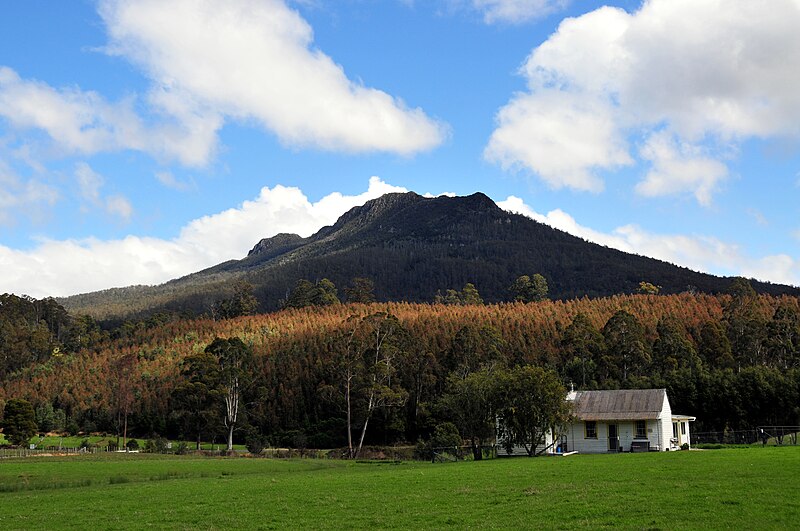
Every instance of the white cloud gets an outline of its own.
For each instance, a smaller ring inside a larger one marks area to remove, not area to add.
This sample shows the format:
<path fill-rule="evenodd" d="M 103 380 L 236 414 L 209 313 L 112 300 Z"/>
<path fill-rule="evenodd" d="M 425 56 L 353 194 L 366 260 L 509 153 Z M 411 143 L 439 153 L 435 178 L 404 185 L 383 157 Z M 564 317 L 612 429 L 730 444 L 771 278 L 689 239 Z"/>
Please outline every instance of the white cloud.
<path fill-rule="evenodd" d="M 769 222 L 765 215 L 759 210 L 751 207 L 746 209 L 747 215 L 753 219 L 758 226 L 765 227 L 769 226 Z"/>
<path fill-rule="evenodd" d="M 94 171 L 86 162 L 78 162 L 75 167 L 75 177 L 78 184 L 81 196 L 86 203 L 92 206 L 102 208 L 108 213 L 120 218 L 125 221 L 129 221 L 133 213 L 133 208 L 128 199 L 121 195 L 102 197 L 101 190 L 105 182 L 103 176 Z"/>
<path fill-rule="evenodd" d="M 520 95 L 499 111 L 497 118 L 498 127 L 492 135 L 484 154 L 487 160 L 499 163 L 504 169 L 527 167 L 537 172 L 539 176 L 553 188 L 569 187 L 578 190 L 597 192 L 603 190 L 603 182 L 592 170 L 596 168 L 610 168 L 627 165 L 632 162 L 625 148 L 624 141 L 614 127 L 610 110 L 603 104 L 591 99 L 553 90 L 545 90 L 534 98 Z"/>
<path fill-rule="evenodd" d="M 155 85 L 150 99 L 191 129 L 202 128 L 209 137 L 220 125 L 220 116 L 254 121 L 274 133 L 287 145 L 356 152 L 367 151 L 385 151 L 406 155 L 433 148 L 443 141 L 447 128 L 430 118 L 419 108 L 413 109 L 388 94 L 348 79 L 342 67 L 313 45 L 313 30 L 304 19 L 281 0 L 239 0 L 223 2 L 184 0 L 145 0 L 133 3 L 116 0 L 101 0 L 99 11 L 107 27 L 110 39 L 108 51 L 127 58 L 144 69 Z"/>
<path fill-rule="evenodd" d="M 120 195 L 106 197 L 105 206 L 107 212 L 120 218 L 126 221 L 130 220 L 133 213 L 133 208 L 128 199 Z"/>
<path fill-rule="evenodd" d="M 723 163 L 705 156 L 701 148 L 684 143 L 680 144 L 668 132 L 658 132 L 650 136 L 641 150 L 641 157 L 653 165 L 642 181 L 637 184 L 636 191 L 643 196 L 654 197 L 692 191 L 700 204 L 706 206 L 711 205 L 712 195 L 719 183 L 728 176 L 727 168 Z"/>
<path fill-rule="evenodd" d="M 406 192 L 404 188 L 390 185 L 373 176 L 365 193 L 350 196 L 334 192 L 313 203 L 298 188 L 279 186 L 263 188 L 256 199 L 242 203 L 239 207 L 194 220 L 187 224 L 176 238 L 168 240 L 131 235 L 119 240 L 104 241 L 92 238 L 80 240 L 42 240 L 30 251 L 17 250 L 0 245 L 0 292 L 25 293 L 35 297 L 67 295 L 118 286 L 161 283 L 231 259 L 241 258 L 262 238 L 286 232 L 309 236 L 324 226 L 333 224 L 345 211 L 389 192 Z M 108 205 L 124 214 L 125 202 L 112 197 Z"/>
<path fill-rule="evenodd" d="M 30 218 L 41 214 L 41 206 L 52 206 L 59 200 L 59 195 L 56 189 L 49 185 L 34 179 L 24 180 L 20 178 L 4 160 L 0 158 L 0 225 L 12 225 L 19 217 Z"/>
<path fill-rule="evenodd" d="M 82 197 L 86 200 L 96 204 L 100 199 L 100 190 L 104 183 L 103 177 L 97 173 L 85 162 L 80 162 L 76 164 L 75 175 L 80 191 Z"/>
<path fill-rule="evenodd" d="M 42 129 L 64 149 L 70 152 L 90 153 L 123 147 L 141 148 L 143 135 L 140 122 L 132 110 L 130 101 L 124 101 L 116 105 L 110 104 L 99 94 L 92 92 L 83 92 L 76 88 L 57 90 L 42 82 L 24 80 L 12 69 L 0 66 L 0 116 L 6 118 L 11 125 L 22 129 L 33 128 Z"/>
<path fill-rule="evenodd" d="M 0 66 L 0 115 L 14 128 L 20 130 L 42 130 L 48 135 L 57 149 L 64 154 L 92 155 L 101 152 L 128 150 L 147 152 L 159 158 L 176 159 L 186 165 L 204 165 L 213 152 L 220 120 L 194 118 L 193 114 L 175 104 L 169 107 L 167 98 L 150 98 L 162 108 L 171 111 L 171 116 L 162 116 L 156 125 L 147 125 L 134 110 L 135 99 L 129 98 L 113 104 L 97 93 L 73 87 L 57 89 L 41 81 L 23 79 L 12 69 Z"/>
<path fill-rule="evenodd" d="M 193 182 L 182 181 L 178 179 L 169 171 L 160 171 L 155 173 L 156 178 L 163 186 L 179 191 L 186 191 L 191 189 L 195 186 Z"/>
<path fill-rule="evenodd" d="M 582 226 L 570 215 L 558 209 L 544 215 L 535 211 L 518 197 L 511 196 L 496 204 L 505 210 L 521 214 L 545 224 L 590 241 L 626 252 L 652 257 L 695 270 L 721 275 L 740 275 L 766 281 L 795 285 L 800 285 L 800 261 L 784 254 L 761 257 L 751 257 L 742 252 L 739 246 L 721 241 L 713 237 L 693 235 L 675 235 L 651 233 L 634 224 L 618 227 L 610 233 L 605 233 Z"/>
<path fill-rule="evenodd" d="M 498 112 L 497 127 L 485 152 L 486 158 L 508 167 L 518 165 L 533 171 L 553 187 L 565 186 L 580 190 L 596 190 L 602 186 L 601 173 L 632 161 L 629 136 L 648 139 L 639 157 L 653 166 L 635 190 L 649 196 L 691 192 L 701 204 L 709 204 L 715 190 L 729 176 L 723 161 L 730 146 L 752 138 L 768 139 L 800 136 L 800 22 L 800 11 L 797 0 L 780 0 L 768 3 L 743 0 L 700 2 L 690 0 L 648 0 L 635 14 L 607 6 L 576 18 L 565 19 L 549 39 L 532 51 L 521 70 L 528 83 L 528 92 L 517 94 Z"/>
<path fill-rule="evenodd" d="M 563 9 L 569 4 L 569 0 L 471 0 L 472 7 L 483 13 L 484 20 L 487 24 L 500 23 L 506 23 L 517 24 L 540 18 L 552 13 Z"/>

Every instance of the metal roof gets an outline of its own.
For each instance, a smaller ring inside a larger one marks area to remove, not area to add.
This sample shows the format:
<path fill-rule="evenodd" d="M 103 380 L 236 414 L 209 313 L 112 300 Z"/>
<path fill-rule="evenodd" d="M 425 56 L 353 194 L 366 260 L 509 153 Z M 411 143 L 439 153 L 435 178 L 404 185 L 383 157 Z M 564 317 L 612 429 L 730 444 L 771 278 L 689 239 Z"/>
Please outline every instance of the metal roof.
<path fill-rule="evenodd" d="M 666 389 L 648 389 L 644 390 L 621 390 L 583 391 L 577 392 L 573 406 L 573 413 L 580 420 L 639 420 L 656 419 L 662 411 L 666 397 Z"/>

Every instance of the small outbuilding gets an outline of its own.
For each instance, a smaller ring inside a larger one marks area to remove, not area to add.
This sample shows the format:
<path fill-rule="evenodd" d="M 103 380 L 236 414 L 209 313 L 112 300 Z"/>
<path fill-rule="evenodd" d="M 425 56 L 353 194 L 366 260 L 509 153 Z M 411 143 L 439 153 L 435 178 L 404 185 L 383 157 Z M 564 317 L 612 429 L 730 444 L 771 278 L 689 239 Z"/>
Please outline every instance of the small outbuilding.
<path fill-rule="evenodd" d="M 692 416 L 673 414 L 665 389 L 647 389 L 643 390 L 623 390 L 571 391 L 566 399 L 573 404 L 573 421 L 562 429 L 561 433 L 549 433 L 543 451 L 547 453 L 598 453 L 679 450 L 684 444 L 691 447 L 690 424 L 696 419 Z M 510 453 L 504 448 L 502 441 L 498 441 L 498 455 L 520 455 L 523 449 L 513 449 Z"/>

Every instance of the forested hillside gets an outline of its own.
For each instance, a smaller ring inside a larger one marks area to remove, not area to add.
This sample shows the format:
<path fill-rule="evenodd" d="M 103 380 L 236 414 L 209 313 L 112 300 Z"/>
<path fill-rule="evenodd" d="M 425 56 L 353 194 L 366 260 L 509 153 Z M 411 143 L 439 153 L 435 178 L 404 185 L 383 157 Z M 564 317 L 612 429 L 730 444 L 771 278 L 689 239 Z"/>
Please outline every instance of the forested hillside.
<path fill-rule="evenodd" d="M 462 378 L 488 367 L 532 365 L 554 369 L 564 384 L 574 383 L 578 389 L 633 387 L 666 387 L 675 412 L 697 415 L 696 430 L 742 429 L 762 424 L 800 424 L 800 302 L 797 297 L 756 295 L 743 282 L 733 295 L 633 295 L 494 305 L 458 305 L 401 303 L 335 304 L 225 320 L 155 320 L 130 326 L 92 348 L 81 348 L 55 356 L 44 352 L 28 369 L 8 370 L 0 387 L 0 400 L 24 397 L 40 409 L 59 410 L 74 429 L 119 431 L 126 416 L 129 432 L 144 436 L 157 434 L 195 438 L 224 437 L 221 403 L 199 369 L 214 372 L 216 350 L 208 348 L 215 338 L 238 338 L 251 355 L 242 382 L 242 416 L 236 427 L 236 438 L 259 432 L 282 444 L 327 447 L 345 445 L 345 389 L 351 394 L 354 425 L 365 419 L 368 395 L 380 375 L 383 401 L 373 410 L 365 441 L 373 443 L 414 442 L 442 422 L 452 420 L 439 403 L 448 389 L 448 377 Z"/>
<path fill-rule="evenodd" d="M 326 227 L 308 238 L 284 234 L 259 241 L 245 259 L 230 261 L 160 286 L 137 286 L 75 296 L 61 301 L 69 311 L 112 321 L 144 317 L 160 311 L 189 311 L 197 315 L 209 313 L 216 301 L 230 296 L 237 282 L 245 281 L 254 286 L 260 312 L 275 310 L 300 278 L 314 282 L 327 277 L 341 290 L 350 285 L 355 277 L 372 279 L 378 301 L 432 302 L 438 290 L 458 289 L 471 282 L 487 302 L 510 301 L 509 287 L 519 276 L 540 273 L 546 278 L 552 298 L 567 299 L 584 296 L 595 297 L 637 292 L 641 281 L 660 287 L 661 293 L 672 294 L 688 291 L 723 294 L 731 280 L 693 271 L 646 257 L 626 253 L 588 242 L 525 217 L 503 211 L 488 197 L 479 193 L 466 197 L 427 198 L 411 193 L 389 194 L 348 211 L 332 227 Z M 757 293 L 800 295 L 795 287 L 752 282 Z M 255 228 L 253 242 L 261 238 Z"/>

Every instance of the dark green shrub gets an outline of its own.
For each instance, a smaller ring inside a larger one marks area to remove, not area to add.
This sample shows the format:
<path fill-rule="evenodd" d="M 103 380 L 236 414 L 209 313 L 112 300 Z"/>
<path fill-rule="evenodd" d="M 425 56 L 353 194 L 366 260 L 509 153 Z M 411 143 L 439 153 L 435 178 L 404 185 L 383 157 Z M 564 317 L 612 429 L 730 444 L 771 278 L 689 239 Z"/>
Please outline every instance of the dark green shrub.
<path fill-rule="evenodd" d="M 67 433 L 71 436 L 75 436 L 79 433 L 80 429 L 78 423 L 73 418 L 69 418 L 66 422 L 65 429 Z"/>
<path fill-rule="evenodd" d="M 177 446 L 174 452 L 178 455 L 185 455 L 188 453 L 189 449 L 189 445 L 185 441 L 181 441 Z"/>
<path fill-rule="evenodd" d="M 166 453 L 168 441 L 165 438 L 157 436 L 157 437 L 150 439 L 146 440 L 144 451 L 148 453 Z"/>
<path fill-rule="evenodd" d="M 414 458 L 428 460 L 433 458 L 434 454 L 441 454 L 445 453 L 457 458 L 461 456 L 461 446 L 463 442 L 458 430 L 454 424 L 450 422 L 445 422 L 437 425 L 434 429 L 434 433 L 428 441 L 419 440 L 414 452 Z"/>
<path fill-rule="evenodd" d="M 129 439 L 126 444 L 126 448 L 129 450 L 138 450 L 140 446 L 139 445 L 138 441 L 135 439 Z"/>
<path fill-rule="evenodd" d="M 257 456 L 261 454 L 264 450 L 267 445 L 266 439 L 261 435 L 257 433 L 251 433 L 247 438 L 245 443 L 248 451 L 251 455 Z"/>

